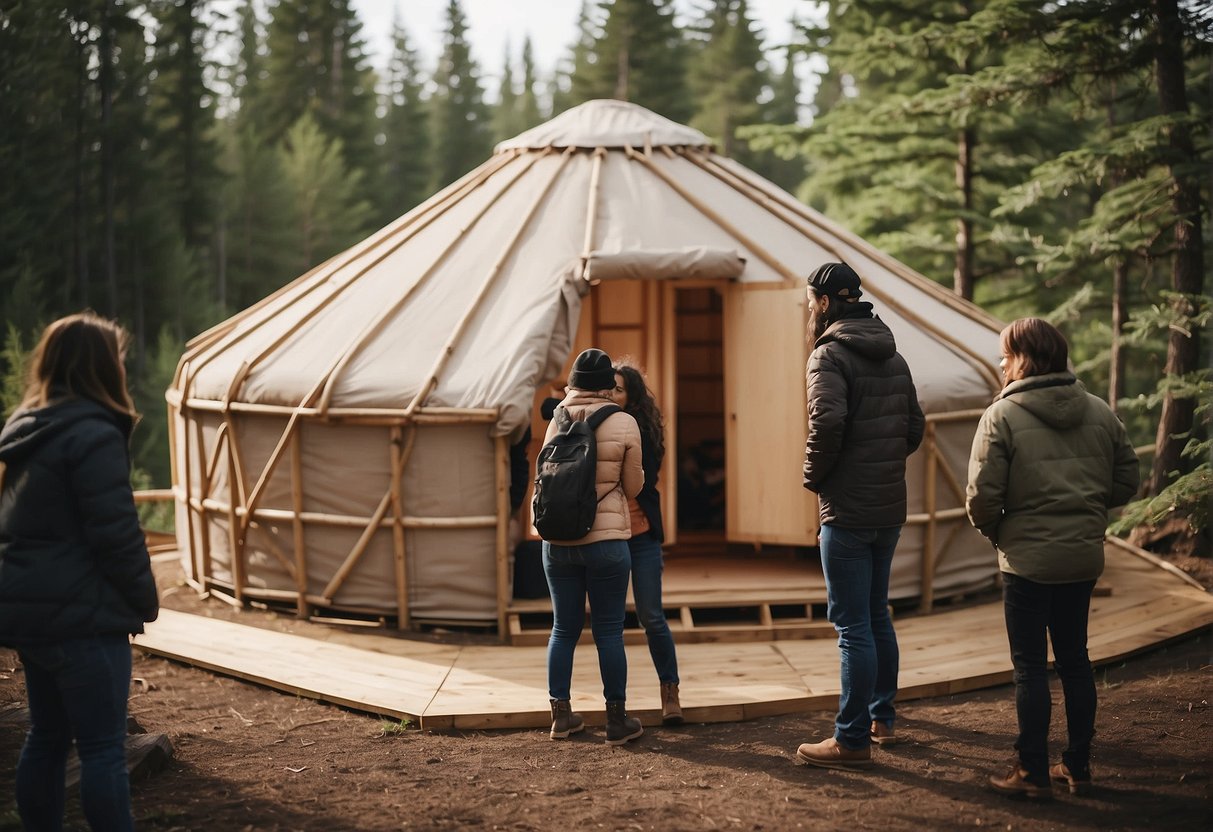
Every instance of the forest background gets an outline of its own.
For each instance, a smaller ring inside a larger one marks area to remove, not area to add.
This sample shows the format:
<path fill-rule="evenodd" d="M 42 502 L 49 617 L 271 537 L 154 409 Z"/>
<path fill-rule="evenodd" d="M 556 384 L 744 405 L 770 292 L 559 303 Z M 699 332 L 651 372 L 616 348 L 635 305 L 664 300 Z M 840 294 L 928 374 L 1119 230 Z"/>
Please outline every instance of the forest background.
<path fill-rule="evenodd" d="M 1213 495 L 1206 251 L 1210 230 L 1213 10 L 1198 0 L 951 0 L 806 2 L 788 43 L 765 43 L 745 0 L 697 0 L 693 14 L 676 14 L 672 0 L 582 0 L 577 36 L 553 74 L 539 71 L 527 41 L 498 68 L 479 65 L 467 38 L 468 22 L 458 0 L 448 0 L 440 59 L 425 67 L 401 7 L 387 56 L 373 56 L 351 0 L 4 0 L 0 5 L 0 296 L 3 300 L 0 403 L 6 415 L 21 399 L 23 364 L 42 325 L 86 306 L 123 322 L 132 334 L 128 371 L 144 420 L 133 447 L 138 487 L 168 487 L 170 481 L 164 394 L 187 339 L 254 302 L 401 215 L 490 156 L 494 144 L 588 99 L 623 98 L 706 132 L 724 152 L 887 252 L 1005 320 L 1040 314 L 1067 333 L 1078 377 L 1117 409 L 1142 453 L 1148 483 L 1116 527 L 1145 545 L 1209 554 L 1209 501 Z M 807 101 L 797 69 L 807 60 L 818 69 L 814 96 Z"/>

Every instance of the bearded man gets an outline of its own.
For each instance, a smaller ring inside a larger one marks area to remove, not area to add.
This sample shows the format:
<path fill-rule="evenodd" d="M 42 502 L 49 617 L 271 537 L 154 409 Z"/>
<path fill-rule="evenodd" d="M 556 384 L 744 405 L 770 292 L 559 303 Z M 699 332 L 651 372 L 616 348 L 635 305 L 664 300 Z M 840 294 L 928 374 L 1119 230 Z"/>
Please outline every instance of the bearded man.
<path fill-rule="evenodd" d="M 871 766 L 871 743 L 886 745 L 896 741 L 894 727 L 899 655 L 896 636 L 888 610 L 888 588 L 892 557 L 907 515 L 905 476 L 906 460 L 922 441 L 925 423 L 908 366 L 897 350 L 892 332 L 873 312 L 872 304 L 862 301 L 861 279 L 849 265 L 835 262 L 819 266 L 808 279 L 809 336 L 810 355 L 806 371 L 808 424 L 803 485 L 818 495 L 820 507 L 820 550 L 828 597 L 828 617 L 840 636 L 841 694 L 834 735 L 822 742 L 801 744 L 796 753 L 797 762 L 826 768 L 863 769 Z"/>

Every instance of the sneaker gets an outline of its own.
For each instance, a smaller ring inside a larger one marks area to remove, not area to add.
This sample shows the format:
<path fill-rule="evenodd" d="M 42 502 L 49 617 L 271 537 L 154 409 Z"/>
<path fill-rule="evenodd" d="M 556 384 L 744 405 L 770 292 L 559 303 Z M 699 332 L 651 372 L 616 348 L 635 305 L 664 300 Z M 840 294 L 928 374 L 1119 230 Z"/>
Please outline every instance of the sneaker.
<path fill-rule="evenodd" d="M 885 747 L 897 744 L 899 741 L 892 726 L 887 726 L 882 722 L 873 720 L 871 724 L 870 731 L 870 737 L 872 742 L 880 746 Z"/>
<path fill-rule="evenodd" d="M 1032 800 L 1046 801 L 1052 799 L 1052 785 L 1041 786 L 1028 781 L 1029 773 L 1016 761 L 1004 778 L 992 774 L 988 780 L 990 786 L 996 791 L 1002 794 L 1015 797 L 1022 797 Z"/>
<path fill-rule="evenodd" d="M 1066 783 L 1070 794 L 1084 796 L 1090 792 L 1092 785 L 1092 780 L 1089 770 L 1082 776 L 1074 776 L 1063 761 L 1051 766 L 1049 772 L 1051 780 Z"/>
<path fill-rule="evenodd" d="M 860 770 L 872 768 L 871 747 L 855 750 L 849 749 L 839 743 L 832 737 L 821 742 L 801 744 L 796 751 L 795 760 L 799 764 L 846 770 Z"/>

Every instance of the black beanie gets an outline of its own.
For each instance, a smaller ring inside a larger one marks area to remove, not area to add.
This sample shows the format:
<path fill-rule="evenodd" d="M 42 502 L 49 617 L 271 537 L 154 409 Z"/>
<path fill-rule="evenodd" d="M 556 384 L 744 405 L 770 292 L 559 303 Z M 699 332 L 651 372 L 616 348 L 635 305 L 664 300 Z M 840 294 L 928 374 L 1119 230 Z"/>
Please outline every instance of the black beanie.
<path fill-rule="evenodd" d="M 597 391 L 615 388 L 615 374 L 610 357 L 602 350 L 591 348 L 580 353 L 575 360 L 568 381 L 570 387 L 586 391 Z"/>
<path fill-rule="evenodd" d="M 826 295 L 838 298 L 846 302 L 855 302 L 863 293 L 860 288 L 861 282 L 856 272 L 848 264 L 837 262 L 830 262 L 822 265 L 812 272 L 808 279 L 808 286 L 818 295 Z"/>

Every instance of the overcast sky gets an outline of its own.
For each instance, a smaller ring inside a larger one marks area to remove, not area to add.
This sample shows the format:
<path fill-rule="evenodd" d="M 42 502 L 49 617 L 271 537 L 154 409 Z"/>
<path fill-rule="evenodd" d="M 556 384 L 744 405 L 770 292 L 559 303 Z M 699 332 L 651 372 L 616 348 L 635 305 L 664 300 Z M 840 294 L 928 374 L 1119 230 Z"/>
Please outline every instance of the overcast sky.
<path fill-rule="evenodd" d="M 550 75 L 575 40 L 577 19 L 583 0 L 460 0 L 468 25 L 468 35 L 473 55 L 484 77 L 499 77 L 504 61 L 507 41 L 515 62 L 524 39 L 530 36 L 536 62 L 542 75 Z M 426 68 L 432 67 L 439 53 L 448 0 L 352 0 L 362 22 L 367 42 L 375 54 L 375 66 L 381 66 L 387 51 L 393 19 L 398 11 L 412 43 L 420 51 Z M 806 18 L 814 14 L 818 4 L 809 0 L 749 0 L 750 15 L 761 30 L 767 49 L 786 43 L 791 31 L 789 22 L 793 15 Z M 695 0 L 676 0 L 675 5 L 684 19 L 697 8 Z"/>

